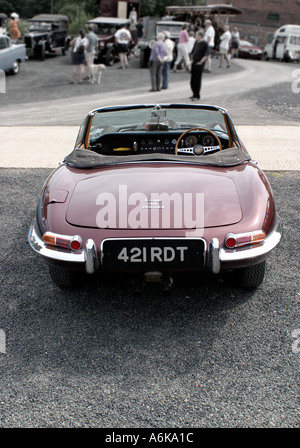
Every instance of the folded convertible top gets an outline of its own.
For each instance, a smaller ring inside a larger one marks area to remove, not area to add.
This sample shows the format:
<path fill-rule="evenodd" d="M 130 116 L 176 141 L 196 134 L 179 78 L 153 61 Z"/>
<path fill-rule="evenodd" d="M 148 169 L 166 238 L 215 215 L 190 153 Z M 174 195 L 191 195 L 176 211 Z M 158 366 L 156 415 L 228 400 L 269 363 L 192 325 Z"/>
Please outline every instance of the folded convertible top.
<path fill-rule="evenodd" d="M 157 161 L 162 162 L 170 162 L 196 164 L 213 166 L 228 167 L 238 165 L 247 161 L 251 160 L 250 155 L 246 153 L 240 148 L 235 147 L 223 150 L 213 154 L 208 154 L 204 156 L 194 156 L 182 154 L 178 155 L 168 154 L 135 154 L 118 156 L 120 155 L 102 155 L 90 150 L 82 149 L 75 149 L 64 159 L 64 163 L 72 167 L 85 169 L 102 167 L 122 164 L 144 162 L 153 162 Z"/>

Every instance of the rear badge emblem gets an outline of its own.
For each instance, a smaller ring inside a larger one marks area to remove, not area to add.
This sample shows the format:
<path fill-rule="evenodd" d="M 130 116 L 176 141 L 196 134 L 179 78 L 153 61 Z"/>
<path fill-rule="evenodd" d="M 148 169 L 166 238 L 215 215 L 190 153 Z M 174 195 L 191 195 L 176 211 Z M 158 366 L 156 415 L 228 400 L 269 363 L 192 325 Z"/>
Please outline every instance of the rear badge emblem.
<path fill-rule="evenodd" d="M 162 204 L 162 200 L 160 199 L 152 199 L 146 198 L 145 201 L 147 204 L 142 207 L 145 209 L 164 209 L 164 206 Z"/>

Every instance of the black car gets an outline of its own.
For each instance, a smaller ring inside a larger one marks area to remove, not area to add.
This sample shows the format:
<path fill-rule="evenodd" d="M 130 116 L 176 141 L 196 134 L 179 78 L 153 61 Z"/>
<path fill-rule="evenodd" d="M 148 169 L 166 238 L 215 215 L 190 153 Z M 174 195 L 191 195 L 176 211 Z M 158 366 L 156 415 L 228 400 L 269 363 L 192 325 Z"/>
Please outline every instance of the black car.
<path fill-rule="evenodd" d="M 28 32 L 25 34 L 24 39 L 27 51 L 27 57 L 37 57 L 44 60 L 46 54 L 52 54 L 59 53 L 64 54 L 68 48 L 70 40 L 70 36 L 68 34 L 68 17 L 64 15 L 46 14 L 41 14 L 35 16 L 29 20 L 30 23 Z"/>
<path fill-rule="evenodd" d="M 130 19 L 126 19 L 111 17 L 97 17 L 93 19 L 88 21 L 88 25 L 91 24 L 94 26 L 94 32 L 98 38 L 98 46 L 97 44 L 95 59 L 99 62 L 103 62 L 109 66 L 113 65 L 118 56 L 115 40 L 114 36 L 118 29 L 124 26 L 128 29 L 130 24 Z M 129 46 L 129 51 L 131 50 L 133 43 L 132 41 Z"/>

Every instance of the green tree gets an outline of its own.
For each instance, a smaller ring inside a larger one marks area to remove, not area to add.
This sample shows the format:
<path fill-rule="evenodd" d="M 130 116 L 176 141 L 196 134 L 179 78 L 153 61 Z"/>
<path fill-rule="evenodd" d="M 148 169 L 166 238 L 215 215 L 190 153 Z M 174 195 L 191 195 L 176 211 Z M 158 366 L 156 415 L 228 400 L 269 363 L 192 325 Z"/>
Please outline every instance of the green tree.
<path fill-rule="evenodd" d="M 56 0 L 54 5 L 53 12 L 56 13 L 67 15 L 69 19 L 69 33 L 72 35 L 76 35 L 80 29 L 85 29 L 87 21 L 95 17 L 97 9 L 96 4 L 94 0 L 85 0 L 87 1 L 75 0 L 72 1 L 68 0 Z"/>
<path fill-rule="evenodd" d="M 5 13 L 8 16 L 13 12 L 15 11 L 14 2 L 5 0 L 0 0 L 0 11 L 1 13 Z"/>
<path fill-rule="evenodd" d="M 184 0 L 142 0 L 141 5 L 141 16 L 154 16 L 161 17 L 165 15 L 166 15 L 166 9 L 164 9 L 168 6 L 182 6 L 186 5 L 186 1 Z"/>
<path fill-rule="evenodd" d="M 84 0 L 86 1 L 78 0 L 11 0 L 0 0 L 0 12 L 4 12 L 9 16 L 13 12 L 17 12 L 21 18 L 25 19 L 29 19 L 35 15 L 43 13 L 51 13 L 51 7 L 53 13 L 58 13 L 60 9 L 64 8 L 68 4 L 75 6 L 80 6 L 84 12 L 94 18 L 98 13 L 98 6 L 99 2 L 96 0 Z"/>
<path fill-rule="evenodd" d="M 32 17 L 35 15 L 45 13 L 50 13 L 51 11 L 51 0 L 38 0 L 40 1 L 32 0 L 25 0 L 21 1 L 17 1 L 13 2 L 16 3 L 20 4 L 16 7 L 18 13 L 22 18 L 27 19 Z"/>

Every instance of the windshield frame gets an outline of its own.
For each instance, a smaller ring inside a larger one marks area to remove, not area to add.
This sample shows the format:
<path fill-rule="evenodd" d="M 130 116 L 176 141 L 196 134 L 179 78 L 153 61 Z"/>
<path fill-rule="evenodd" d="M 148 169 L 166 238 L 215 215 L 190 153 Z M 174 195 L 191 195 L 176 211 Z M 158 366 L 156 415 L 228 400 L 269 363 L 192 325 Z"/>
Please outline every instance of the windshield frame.
<path fill-rule="evenodd" d="M 226 110 L 226 109 L 217 106 L 205 105 L 175 104 L 142 104 L 139 105 L 110 106 L 92 110 L 86 117 L 85 120 L 81 126 L 75 144 L 75 148 L 84 148 L 88 149 L 89 145 L 89 141 L 90 131 L 96 128 L 95 121 L 95 117 L 99 118 L 101 114 L 118 112 L 135 111 L 145 112 L 149 112 L 147 118 L 151 121 L 153 111 L 166 111 L 166 117 L 162 116 L 162 118 L 168 118 L 168 111 L 177 110 L 189 110 L 201 113 L 201 111 L 216 112 L 216 117 L 223 118 L 220 122 L 224 128 L 222 132 L 226 132 L 230 141 L 234 141 L 236 145 L 240 146 L 240 143 L 233 124 Z M 102 133 L 119 132 L 117 127 L 121 128 L 121 124 L 112 125 L 110 122 L 106 123 L 107 131 Z M 186 124 L 187 127 L 176 128 L 176 130 L 180 129 L 184 130 L 193 127 L 184 119 L 180 121 L 182 125 Z M 124 128 L 128 128 L 130 132 L 130 125 L 140 125 L 144 122 L 139 121 L 134 123 L 123 123 Z M 146 128 L 139 128 L 138 131 L 146 132 Z M 201 126 L 205 127 L 205 123 L 201 123 Z M 171 131 L 174 129 L 170 128 L 166 131 Z M 214 130 L 214 128 L 206 127 L 209 129 Z M 197 124 L 195 123 L 190 123 L 192 125 Z M 123 128 L 120 132 L 124 132 Z"/>

